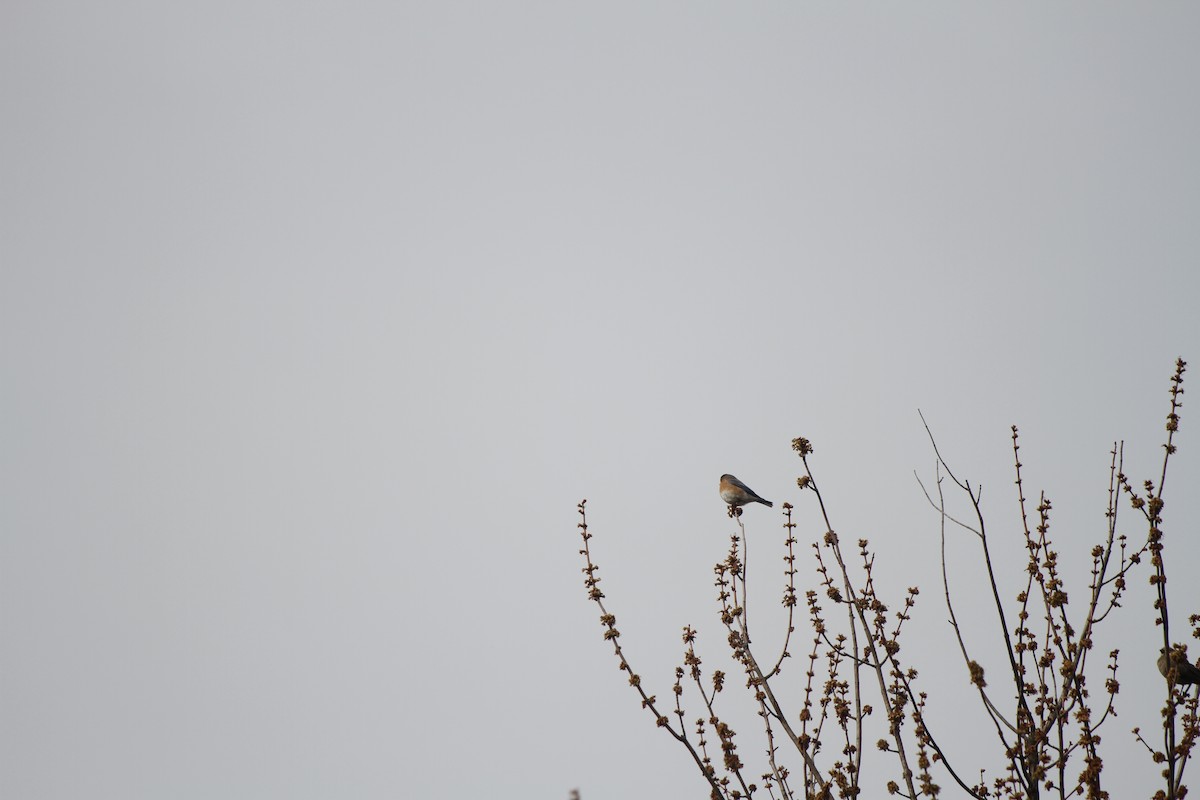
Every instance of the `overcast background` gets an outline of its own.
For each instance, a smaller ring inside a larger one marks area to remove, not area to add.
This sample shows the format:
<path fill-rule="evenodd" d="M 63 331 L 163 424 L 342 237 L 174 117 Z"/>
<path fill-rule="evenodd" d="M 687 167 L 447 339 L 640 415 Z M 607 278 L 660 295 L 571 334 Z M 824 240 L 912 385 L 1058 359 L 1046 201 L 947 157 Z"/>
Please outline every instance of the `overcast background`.
<path fill-rule="evenodd" d="M 791 438 L 806 435 L 837 529 L 873 541 L 884 591 L 924 588 L 904 653 L 933 694 L 927 713 L 969 777 L 1001 766 L 944 619 L 934 518 L 912 474 L 933 468 L 919 407 L 958 473 L 982 483 L 1010 599 L 1021 578 L 1008 425 L 1022 425 L 1028 494 L 1045 486 L 1054 500 L 1053 532 L 1082 607 L 1089 547 L 1103 537 L 1110 447 L 1121 438 L 1134 484 L 1158 474 L 1174 357 L 1199 359 L 1200 9 L 1188 3 L 808 3 L 8 2 L 0 10 L 0 789 L 9 798 L 566 798 L 707 797 L 684 751 L 654 726 L 616 666 L 580 580 L 575 503 L 588 497 L 595 555 L 629 655 L 652 691 L 666 697 L 684 623 L 698 626 L 707 667 L 725 667 L 711 575 L 732 531 L 715 483 L 731 471 L 777 505 L 747 510 L 764 616 L 782 590 L 779 502 L 795 503 L 804 543 L 823 532 L 810 495 L 799 494 Z M 1102 730 L 1112 796 L 1147 796 L 1158 771 L 1128 732 L 1157 729 L 1164 685 L 1153 669 L 1158 641 L 1143 571 L 1097 648 L 1095 691 L 1104 653 L 1122 647 L 1120 715 Z M 1182 575 L 1196 569 L 1200 422 L 1187 408 L 1166 494 L 1177 640 L 1200 599 Z M 974 543 L 951 539 L 951 569 L 979 658 L 1001 684 Z M 867 777 L 877 797 L 896 765 L 869 753 Z M 753 722 L 738 726 L 744 759 L 760 763 Z M 1143 533 L 1127 510 L 1121 530 Z"/>

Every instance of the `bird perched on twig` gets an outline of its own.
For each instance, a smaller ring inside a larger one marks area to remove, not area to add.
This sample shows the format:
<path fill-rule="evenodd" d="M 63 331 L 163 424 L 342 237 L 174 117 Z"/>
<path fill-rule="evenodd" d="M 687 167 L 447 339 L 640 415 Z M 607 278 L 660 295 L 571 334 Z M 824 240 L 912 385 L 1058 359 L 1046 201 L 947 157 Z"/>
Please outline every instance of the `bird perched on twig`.
<path fill-rule="evenodd" d="M 1186 650 L 1178 649 L 1169 654 L 1164 648 L 1160 648 L 1160 655 L 1157 660 L 1158 669 L 1163 676 L 1169 679 L 1171 670 L 1175 671 L 1175 683 L 1181 685 L 1191 685 L 1200 684 L 1200 669 L 1189 662 L 1186 657 Z"/>
<path fill-rule="evenodd" d="M 732 507 L 740 507 L 752 502 L 760 503 L 773 508 L 773 503 L 762 498 L 737 478 L 729 474 L 725 474 L 720 477 L 719 490 L 721 498 Z"/>

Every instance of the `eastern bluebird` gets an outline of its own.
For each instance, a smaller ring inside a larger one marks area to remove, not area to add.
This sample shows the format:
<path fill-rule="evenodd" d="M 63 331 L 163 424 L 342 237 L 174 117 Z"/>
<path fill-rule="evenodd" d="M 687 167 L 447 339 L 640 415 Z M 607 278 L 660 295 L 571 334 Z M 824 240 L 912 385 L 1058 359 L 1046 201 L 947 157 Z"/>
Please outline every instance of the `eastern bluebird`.
<path fill-rule="evenodd" d="M 725 502 L 731 506 L 740 507 L 752 502 L 757 502 L 773 508 L 773 503 L 762 498 L 733 475 L 725 474 L 720 477 L 719 490 L 720 495 Z"/>
<path fill-rule="evenodd" d="M 1200 684 L 1200 670 L 1186 659 L 1186 653 L 1179 652 L 1177 660 L 1174 654 L 1169 655 L 1166 651 L 1160 648 L 1160 655 L 1157 661 L 1157 665 L 1160 672 L 1164 677 L 1168 677 L 1172 667 L 1176 670 L 1175 683 L 1182 685 Z"/>

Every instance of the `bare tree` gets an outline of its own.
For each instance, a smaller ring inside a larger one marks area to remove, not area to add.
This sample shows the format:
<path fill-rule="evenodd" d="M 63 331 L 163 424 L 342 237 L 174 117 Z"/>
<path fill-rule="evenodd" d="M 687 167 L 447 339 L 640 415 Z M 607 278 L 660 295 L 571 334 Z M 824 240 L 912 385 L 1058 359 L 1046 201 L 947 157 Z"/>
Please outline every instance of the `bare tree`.
<path fill-rule="evenodd" d="M 1096 629 L 1121 607 L 1130 576 L 1149 558 L 1157 624 L 1164 630 L 1159 666 L 1166 680 L 1161 751 L 1133 732 L 1163 769 L 1164 787 L 1153 796 L 1175 800 L 1185 797 L 1182 775 L 1198 733 L 1197 699 L 1189 687 L 1200 683 L 1200 672 L 1170 638 L 1164 552 L 1163 491 L 1179 425 L 1185 362 L 1179 359 L 1173 377 L 1164 458 L 1157 482 L 1147 481 L 1139 494 L 1123 473 L 1124 443 L 1112 445 L 1105 538 L 1091 547 L 1091 573 L 1083 603 L 1074 607 L 1051 533 L 1051 499 L 1042 491 L 1032 512 L 1025 494 L 1017 427 L 1011 429 L 1017 505 L 1026 554 L 1025 573 L 1010 602 L 995 568 L 978 486 L 955 475 L 926 424 L 935 459 L 932 491 L 921 485 L 940 522 L 943 595 L 967 678 L 978 693 L 982 717 L 996 742 L 1004 765 L 997 777 L 968 780 L 947 755 L 926 718 L 927 693 L 917 686 L 918 672 L 902 658 L 901 640 L 920 591 L 910 586 L 894 611 L 875 588 L 875 556 L 866 538 L 845 549 L 812 470 L 813 444 L 802 436 L 791 443 L 803 466 L 797 485 L 814 496 L 822 534 L 811 546 L 820 589 L 803 594 L 809 641 L 802 674 L 786 669 L 797 630 L 797 526 L 790 503 L 782 504 L 785 626 L 780 651 L 767 654 L 753 644 L 747 596 L 748 544 L 740 506 L 727 509 L 737 526 L 725 557 L 714 566 L 719 615 L 733 662 L 744 675 L 747 701 L 761 722 L 762 759 L 760 769 L 748 767 L 721 703 L 732 702 L 723 670 L 705 671 L 695 648 L 697 633 L 690 625 L 683 629 L 683 652 L 668 702 L 650 694 L 622 648 L 615 616 L 605 607 L 583 501 L 578 505 L 586 587 L 621 668 L 655 722 L 683 747 L 707 783 L 711 798 L 747 798 L 763 790 L 772 798 L 854 798 L 872 790 L 863 782 L 866 753 L 875 751 L 887 766 L 871 768 L 872 784 L 884 768 L 893 772 L 886 789 L 905 798 L 934 797 L 942 792 L 932 772 L 943 772 L 961 793 L 974 798 L 1105 798 L 1099 729 L 1115 716 L 1119 650 L 1096 666 L 1090 659 Z M 977 539 L 995 613 L 994 628 L 981 642 L 968 639 L 986 628 L 960 624 L 946 562 L 947 530 L 959 530 Z M 990 688 L 974 649 L 1003 643 L 1007 697 Z M 1118 525 L 1121 492 L 1148 525 L 1134 545 Z M 947 487 L 964 499 L 969 510 L 964 522 L 948 511 Z M 1101 682 L 1103 693 L 1093 695 L 1089 677 Z M 1190 617 L 1194 635 L 1200 635 L 1200 616 Z"/>

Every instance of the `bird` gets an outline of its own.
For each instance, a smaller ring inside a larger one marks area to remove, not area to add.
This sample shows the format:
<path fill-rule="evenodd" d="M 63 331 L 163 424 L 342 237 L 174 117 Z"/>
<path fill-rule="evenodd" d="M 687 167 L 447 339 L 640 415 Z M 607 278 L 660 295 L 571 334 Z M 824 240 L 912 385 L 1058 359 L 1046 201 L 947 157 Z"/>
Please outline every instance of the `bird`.
<path fill-rule="evenodd" d="M 732 507 L 740 507 L 752 502 L 760 503 L 773 508 L 773 503 L 764 499 L 758 495 L 745 484 L 731 474 L 725 474 L 720 477 L 719 490 L 721 498 Z"/>
<path fill-rule="evenodd" d="M 1169 673 L 1173 666 L 1176 674 L 1175 683 L 1182 685 L 1191 685 L 1200 684 L 1200 670 L 1186 659 L 1186 653 L 1178 650 L 1179 656 L 1173 658 L 1164 648 L 1160 648 L 1160 655 L 1157 660 L 1158 669 L 1163 676 L 1169 678 Z"/>

